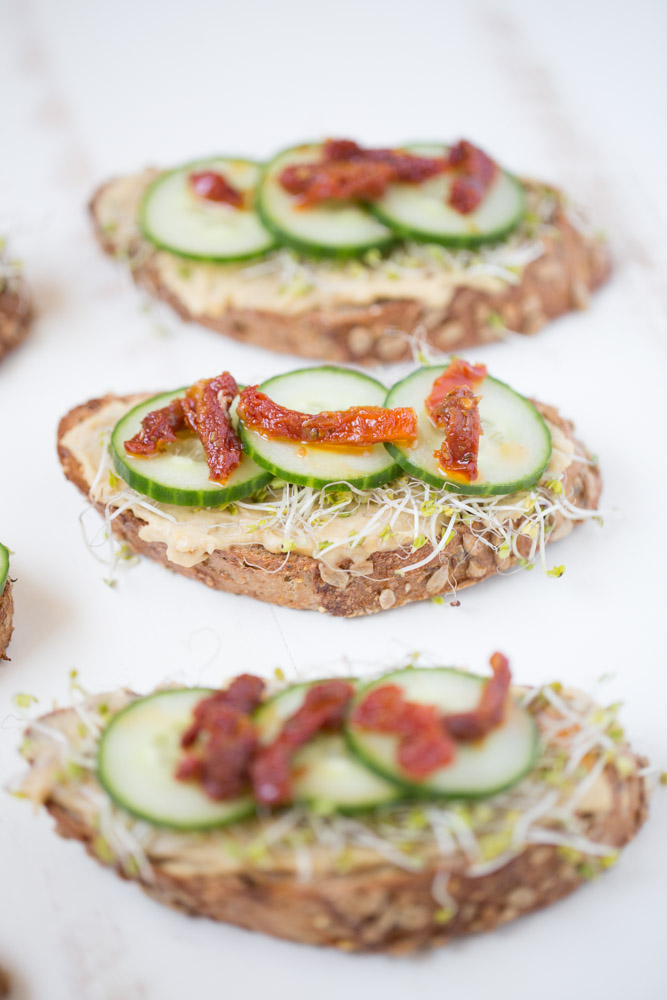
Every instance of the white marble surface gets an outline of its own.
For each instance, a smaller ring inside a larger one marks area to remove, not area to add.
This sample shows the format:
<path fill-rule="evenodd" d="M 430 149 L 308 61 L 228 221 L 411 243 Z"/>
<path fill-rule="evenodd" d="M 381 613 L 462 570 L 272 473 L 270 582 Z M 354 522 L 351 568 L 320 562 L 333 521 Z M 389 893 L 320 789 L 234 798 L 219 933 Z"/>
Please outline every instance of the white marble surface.
<path fill-rule="evenodd" d="M 662 2 L 413 2 L 247 3 L 0 0 L 0 92 L 3 96 L 0 217 L 33 285 L 39 316 L 30 340 L 0 370 L 0 536 L 13 550 L 16 609 L 12 662 L 0 667 L 0 780 L 20 773 L 12 695 L 19 690 L 37 694 L 41 710 L 66 697 L 72 667 L 91 691 L 126 683 L 145 690 L 167 676 L 212 683 L 239 669 L 298 674 L 305 666 L 346 656 L 380 664 L 419 648 L 479 668 L 495 647 L 510 654 L 517 677 L 530 683 L 556 677 L 591 688 L 602 673 L 613 674 L 600 696 L 626 702 L 622 716 L 637 745 L 663 767 L 667 764 L 664 622 L 665 349 L 664 47 L 667 8 Z M 564 318 L 534 339 L 495 346 L 475 355 L 519 389 L 560 405 L 601 460 L 605 481 L 605 526 L 586 526 L 552 552 L 568 569 L 561 580 L 523 573 L 464 592 L 459 609 L 426 603 L 363 620 L 342 621 L 211 592 L 145 561 L 110 589 L 82 541 L 78 521 L 83 501 L 61 475 L 53 447 L 56 420 L 72 405 L 103 391 L 171 387 L 229 366 L 244 381 L 293 367 L 293 359 L 243 348 L 150 307 L 93 242 L 83 207 L 94 185 L 109 175 L 151 163 L 167 165 L 218 149 L 264 156 L 290 141 L 338 133 L 384 144 L 412 138 L 470 136 L 515 170 L 561 183 L 592 208 L 613 241 L 617 272 L 587 312 Z M 665 996 L 665 796 L 657 795 L 651 821 L 612 872 L 567 901 L 495 933 L 416 960 L 352 957 L 294 946 L 164 910 L 86 858 L 79 845 L 62 841 L 23 802 L 0 796 L 0 961 L 15 972 L 18 996 L 36 1000 L 168 1000 L 186 995 L 309 998 L 435 996 L 654 999 Z"/>

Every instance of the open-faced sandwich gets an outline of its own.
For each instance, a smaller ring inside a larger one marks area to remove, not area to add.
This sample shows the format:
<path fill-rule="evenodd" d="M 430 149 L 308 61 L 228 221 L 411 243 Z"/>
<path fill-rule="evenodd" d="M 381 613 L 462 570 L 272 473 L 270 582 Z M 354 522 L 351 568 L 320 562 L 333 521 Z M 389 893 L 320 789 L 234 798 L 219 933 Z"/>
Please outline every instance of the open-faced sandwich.
<path fill-rule="evenodd" d="M 180 909 L 295 941 L 361 951 L 405 952 L 444 944 L 456 936 L 495 927 L 557 900 L 614 863 L 620 850 L 636 833 L 647 815 L 646 763 L 629 748 L 613 708 L 601 709 L 587 696 L 554 683 L 540 688 L 513 687 L 507 658 L 495 652 L 490 679 L 450 667 L 399 669 L 369 682 L 336 677 L 266 691 L 265 681 L 245 673 L 223 690 L 166 688 L 142 698 L 126 691 L 92 697 L 38 719 L 27 731 L 23 752 L 31 767 L 21 791 L 50 810 L 61 835 L 82 841 L 91 855 L 139 884 L 155 899 Z"/>
<path fill-rule="evenodd" d="M 90 206 L 98 238 L 104 250 L 128 263 L 135 281 L 186 317 L 247 343 L 313 358 L 371 363 L 409 358 L 408 333 L 423 327 L 432 345 L 448 351 L 500 338 L 507 329 L 532 334 L 550 319 L 587 304 L 590 291 L 602 283 L 610 272 L 607 249 L 556 188 L 516 178 L 471 143 L 407 145 L 396 149 L 366 149 L 349 140 L 330 140 L 287 149 L 266 165 L 221 155 L 166 171 L 149 170 L 103 184 Z"/>
<path fill-rule="evenodd" d="M 107 518 L 106 528 L 135 551 L 213 587 L 288 606 L 352 617 L 455 591 L 503 570 L 540 563 L 546 571 L 545 544 L 567 534 L 578 521 L 595 515 L 601 487 L 600 473 L 573 435 L 572 426 L 551 407 L 532 402 L 487 374 L 485 367 L 457 359 L 447 364 L 421 367 L 388 391 L 377 380 L 352 370 L 326 366 L 295 371 L 240 390 L 229 372 L 159 396 L 104 397 L 78 406 L 62 419 L 58 434 L 59 454 L 66 475 Z M 548 570 L 559 576 L 563 567 Z"/>
<path fill-rule="evenodd" d="M 9 550 L 0 543 L 0 661 L 7 659 L 6 651 L 11 639 L 13 628 L 13 606 L 12 583 L 9 577 Z"/>
<path fill-rule="evenodd" d="M 32 318 L 32 310 L 30 298 L 20 262 L 10 256 L 5 240 L 0 239 L 0 360 L 23 340 L 28 332 Z"/>

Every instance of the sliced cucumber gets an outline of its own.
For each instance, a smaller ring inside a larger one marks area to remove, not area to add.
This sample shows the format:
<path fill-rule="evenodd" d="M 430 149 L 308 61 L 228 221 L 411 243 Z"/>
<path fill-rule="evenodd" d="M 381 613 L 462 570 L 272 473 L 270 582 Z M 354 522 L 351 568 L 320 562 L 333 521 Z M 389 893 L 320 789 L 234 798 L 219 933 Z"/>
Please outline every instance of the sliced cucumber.
<path fill-rule="evenodd" d="M 445 714 L 470 711 L 477 706 L 486 679 L 451 668 L 407 668 L 385 676 L 360 690 L 354 700 L 345 730 L 349 745 L 364 763 L 383 777 L 417 794 L 431 797 L 476 798 L 493 795 L 517 783 L 533 767 L 538 747 L 537 727 L 531 716 L 512 702 L 508 706 L 503 722 L 480 741 L 458 744 L 455 760 L 451 764 L 436 771 L 423 781 L 417 781 L 403 770 L 398 762 L 398 736 L 366 730 L 348 721 L 356 706 L 372 689 L 389 684 L 399 685 L 406 700 L 435 706 Z"/>
<path fill-rule="evenodd" d="M 267 438 L 239 422 L 239 431 L 244 449 L 257 464 L 287 482 L 312 487 L 323 487 L 331 483 L 344 482 L 359 488 L 369 488 L 386 483 L 400 475 L 400 469 L 381 444 L 363 448 L 320 447 Z M 381 383 L 369 376 L 347 369 L 331 366 L 321 366 L 294 371 L 268 380 L 259 388 L 280 406 L 312 414 L 327 410 L 343 410 L 353 406 L 383 406 L 386 392 Z"/>
<path fill-rule="evenodd" d="M 483 432 L 479 442 L 478 477 L 470 483 L 445 476 L 434 453 L 442 447 L 444 431 L 434 425 L 426 410 L 425 402 L 431 392 L 434 380 L 448 368 L 448 365 L 422 367 L 395 385 L 389 392 L 384 405 L 388 407 L 411 406 L 415 409 L 418 421 L 418 438 L 412 445 L 385 444 L 386 448 L 406 472 L 436 487 L 463 494 L 482 495 L 508 494 L 530 486 L 538 481 L 548 463 L 551 453 L 551 437 L 545 421 L 530 401 L 499 381 L 487 376 L 475 392 L 480 397 L 479 408 Z"/>
<path fill-rule="evenodd" d="M 395 784 L 380 777 L 350 752 L 343 737 L 335 733 L 321 733 L 301 749 L 293 759 L 291 782 L 295 801 L 307 803 L 318 810 L 352 812 L 370 809 L 396 800 L 399 794 Z M 279 734 L 286 720 L 300 708 L 309 689 L 319 681 L 292 686 L 271 699 L 258 710 L 255 717 L 259 732 L 260 742 L 265 745 L 273 741 Z"/>
<path fill-rule="evenodd" d="M 9 552 L 7 548 L 0 543 L 0 595 L 3 593 L 9 569 Z"/>
<path fill-rule="evenodd" d="M 175 770 L 182 753 L 180 742 L 182 735 L 191 723 L 193 709 L 198 702 L 212 693 L 209 689 L 194 688 L 161 691 L 136 700 L 113 717 L 101 739 L 98 754 L 98 779 L 115 803 L 128 812 L 155 825 L 184 830 L 199 830 L 220 826 L 246 818 L 254 813 L 255 805 L 250 795 L 227 801 L 218 802 L 208 797 L 197 783 L 177 780 Z"/>
<path fill-rule="evenodd" d="M 258 164 L 244 159 L 212 158 L 185 165 L 161 175 L 147 189 L 141 204 L 139 221 L 144 236 L 155 245 L 177 255 L 193 259 L 225 262 L 243 260 L 266 254 L 275 244 L 274 237 L 262 222 L 253 206 L 254 196 L 261 170 Z M 223 203 L 218 203 L 199 197 L 192 192 L 189 182 L 190 173 L 205 169 L 211 170 L 220 174 L 237 190 L 245 195 L 249 207 L 239 208 Z"/>
<path fill-rule="evenodd" d="M 170 444 L 166 450 L 150 457 L 140 458 L 127 453 L 124 444 L 139 431 L 142 419 L 151 411 L 164 407 L 173 399 L 184 394 L 186 390 L 181 389 L 156 396 L 136 406 L 117 423 L 111 436 L 111 452 L 115 469 L 125 482 L 139 493 L 164 503 L 198 507 L 218 507 L 251 494 L 269 482 L 273 478 L 245 454 L 223 487 L 209 480 L 209 470 L 203 448 L 198 438 L 190 432 L 184 433 L 177 443 Z"/>
<path fill-rule="evenodd" d="M 503 239 L 517 226 L 524 212 L 525 204 L 524 190 L 520 183 L 505 171 L 499 170 L 479 207 L 469 214 L 462 214 L 448 204 L 449 193 L 454 177 L 451 173 L 440 174 L 418 184 L 408 183 L 396 183 L 389 186 L 383 197 L 369 204 L 369 208 L 378 219 L 401 236 L 423 242 L 433 242 L 451 246 L 470 247 Z M 425 156 L 441 157 L 447 155 L 448 147 L 440 145 L 413 145 L 405 147 L 414 153 Z"/>
<path fill-rule="evenodd" d="M 285 168 L 303 163 L 312 163 L 321 159 L 323 146 L 319 144 L 308 144 L 289 149 L 279 154 L 264 170 L 257 197 L 257 210 L 263 222 L 281 241 L 307 254 L 318 256 L 348 257 L 361 255 L 369 249 L 386 247 L 395 240 L 394 233 L 375 218 L 366 208 L 354 203 L 329 201 L 310 207 L 300 207 L 297 197 L 288 193 L 281 185 L 279 178 Z"/>

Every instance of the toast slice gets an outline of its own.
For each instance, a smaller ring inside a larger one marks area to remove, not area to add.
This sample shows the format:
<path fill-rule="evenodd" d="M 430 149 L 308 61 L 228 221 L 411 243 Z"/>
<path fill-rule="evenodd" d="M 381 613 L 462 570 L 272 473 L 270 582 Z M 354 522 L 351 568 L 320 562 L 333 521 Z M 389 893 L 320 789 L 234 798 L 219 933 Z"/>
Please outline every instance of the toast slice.
<path fill-rule="evenodd" d="M 10 642 L 13 631 L 13 611 L 14 607 L 13 603 L 12 582 L 7 577 L 4 588 L 0 594 L 0 661 L 7 659 L 6 652 L 8 646 Z"/>
<path fill-rule="evenodd" d="M 508 330 L 531 335 L 552 319 L 574 309 L 586 308 L 590 292 L 602 284 L 610 274 L 610 257 L 604 241 L 584 228 L 556 189 L 525 181 L 528 210 L 524 223 L 502 243 L 473 253 L 429 248 L 412 247 L 392 251 L 387 258 L 370 263 L 355 261 L 347 265 L 297 258 L 289 251 L 279 251 L 259 262 L 237 265 L 194 262 L 157 249 L 142 237 L 137 220 L 141 197 L 159 171 L 148 171 L 109 181 L 96 190 L 89 205 L 95 234 L 103 250 L 128 265 L 135 282 L 153 296 L 168 303 L 179 315 L 245 343 L 310 358 L 370 364 L 407 360 L 412 354 L 408 335 L 421 328 L 434 348 L 450 352 L 501 339 Z"/>
<path fill-rule="evenodd" d="M 611 710 L 600 710 L 584 695 L 552 685 L 534 692 L 528 706 L 542 732 L 543 747 L 534 769 L 512 789 L 476 804 L 426 802 L 413 806 L 384 807 L 381 815 L 319 816 L 294 807 L 270 817 L 251 818 L 223 828 L 196 833 L 173 831 L 136 820 L 113 804 L 96 779 L 96 746 L 107 721 L 134 697 L 126 691 L 87 699 L 78 709 L 56 710 L 29 731 L 22 751 L 31 765 L 22 792 L 48 809 L 61 836 L 79 840 L 92 857 L 138 883 L 154 899 L 171 907 L 292 941 L 356 951 L 402 954 L 445 944 L 459 936 L 490 929 L 555 902 L 615 862 L 619 850 L 634 837 L 647 816 L 648 791 L 643 760 L 628 747 Z M 576 734 L 587 736 L 583 765 Z"/>
<path fill-rule="evenodd" d="M 21 343 L 28 333 L 32 319 L 32 309 L 25 279 L 20 273 L 15 273 L 6 279 L 2 277 L 2 259 L 0 259 L 0 360 Z"/>
<path fill-rule="evenodd" d="M 168 508 L 189 518 L 186 536 L 178 537 L 172 522 L 128 501 L 124 485 L 111 473 L 116 486 L 108 490 L 110 466 L 104 465 L 102 438 L 123 414 L 144 397 L 105 397 L 74 408 L 61 420 L 58 431 L 58 453 L 66 476 L 102 513 L 118 511 L 109 523 L 116 537 L 133 552 L 154 559 L 170 569 L 218 589 L 293 608 L 315 610 L 346 618 L 368 614 L 429 598 L 439 598 L 516 566 L 528 554 L 531 538 L 521 533 L 521 514 L 516 524 L 518 555 L 503 550 L 501 536 L 479 537 L 483 526 L 469 519 L 457 521 L 454 534 L 442 552 L 436 554 L 430 542 L 415 539 L 412 516 L 405 533 L 395 530 L 388 542 L 382 539 L 338 550 L 338 560 L 334 566 L 320 549 L 332 532 L 330 524 L 305 543 L 285 553 L 280 537 L 257 529 L 257 516 L 241 523 L 238 514 L 200 511 L 193 514 L 183 508 Z M 574 435 L 573 426 L 552 407 L 535 403 L 548 422 L 554 438 L 561 446 L 553 451 L 566 456 L 566 468 L 561 473 L 561 495 L 569 506 L 569 517 L 557 512 L 547 531 L 549 542 L 566 536 L 577 522 L 576 509 L 589 516 L 598 507 L 602 477 Z M 345 521 L 339 526 L 347 539 L 352 522 Z M 221 536 L 215 525 L 224 520 L 228 533 Z M 202 533 L 193 547 L 191 531 L 201 528 Z M 91 498 L 91 484 L 97 487 Z"/>

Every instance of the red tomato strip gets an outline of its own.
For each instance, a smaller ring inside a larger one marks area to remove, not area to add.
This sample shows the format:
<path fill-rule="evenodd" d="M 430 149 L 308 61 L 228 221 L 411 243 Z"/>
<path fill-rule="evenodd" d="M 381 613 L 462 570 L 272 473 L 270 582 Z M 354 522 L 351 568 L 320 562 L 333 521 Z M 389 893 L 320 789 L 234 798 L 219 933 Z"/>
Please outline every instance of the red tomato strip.
<path fill-rule="evenodd" d="M 310 687 L 301 707 L 287 719 L 278 737 L 270 744 L 258 752 L 251 769 L 254 798 L 259 802 L 268 806 L 286 805 L 292 798 L 290 777 L 292 757 L 298 749 L 323 730 L 337 730 L 341 726 L 347 706 L 354 692 L 353 684 L 340 680 L 330 680 Z"/>
<path fill-rule="evenodd" d="M 487 370 L 485 365 L 475 365 L 456 357 L 450 363 L 447 369 L 434 381 L 432 390 L 426 401 L 426 408 L 433 421 L 439 426 L 439 407 L 446 395 L 450 390 L 459 386 L 466 386 L 475 391 L 487 376 Z"/>
<path fill-rule="evenodd" d="M 280 175 L 279 182 L 287 192 L 298 197 L 301 207 L 311 207 L 325 201 L 376 200 L 382 197 L 391 183 L 418 183 L 444 172 L 451 172 L 455 175 L 449 191 L 448 204 L 461 214 L 469 214 L 479 207 L 498 172 L 498 166 L 486 153 L 466 140 L 461 140 L 452 147 L 446 157 L 424 157 L 403 150 L 383 148 L 365 149 L 352 140 L 339 139 L 325 141 L 321 160 L 296 164 L 286 167 Z"/>
<path fill-rule="evenodd" d="M 165 407 L 148 413 L 142 420 L 141 429 L 134 437 L 124 443 L 126 451 L 136 457 L 148 457 L 164 450 L 168 444 L 177 441 L 176 432 L 186 429 L 185 417 L 183 411 L 181 399 L 175 399 Z"/>
<path fill-rule="evenodd" d="M 205 451 L 211 479 L 223 485 L 240 463 L 242 456 L 242 446 L 229 418 L 229 409 L 238 389 L 236 381 L 227 371 L 212 379 L 199 381 L 187 390 L 183 403 L 184 414 L 188 426 L 197 434 Z"/>
<path fill-rule="evenodd" d="M 278 181 L 288 193 L 299 196 L 299 202 L 304 207 L 309 207 L 326 200 L 376 200 L 384 194 L 389 184 L 398 181 L 418 183 L 445 170 L 448 162 L 443 158 L 422 157 L 401 150 L 383 149 L 365 149 L 350 140 L 329 140 L 324 144 L 322 159 L 313 163 L 296 164 L 285 168 Z"/>
<path fill-rule="evenodd" d="M 258 705 L 264 688 L 264 683 L 260 678 L 246 674 L 235 679 L 226 691 L 219 691 L 195 705 L 193 722 L 181 739 L 181 746 L 187 750 L 176 771 L 178 780 L 196 780 L 200 782 L 208 796 L 216 800 L 235 798 L 246 791 L 249 783 L 250 766 L 257 747 L 257 734 L 250 715 Z"/>
<path fill-rule="evenodd" d="M 448 169 L 456 171 L 457 175 L 451 185 L 448 204 L 461 214 L 469 214 L 481 204 L 498 171 L 498 166 L 486 153 L 466 140 L 462 140 L 450 149 L 447 164 Z"/>
<path fill-rule="evenodd" d="M 191 189 L 196 196 L 203 199 L 219 203 L 225 203 L 237 208 L 242 208 L 244 200 L 243 193 L 234 188 L 223 175 L 216 171 L 210 170 L 206 170 L 192 173 L 188 176 L 188 182 Z"/>
<path fill-rule="evenodd" d="M 342 411 L 325 411 L 311 415 L 283 407 L 273 401 L 255 386 L 249 386 L 241 392 L 237 413 L 246 426 L 268 437 L 314 445 L 353 447 L 363 447 L 383 442 L 402 441 L 413 441 L 417 435 L 417 419 L 414 410 L 408 406 L 390 409 L 375 406 L 351 407 Z"/>
<path fill-rule="evenodd" d="M 479 740 L 502 721 L 511 680 L 511 673 L 508 659 L 502 654 L 496 651 L 489 660 L 494 674 L 485 684 L 478 706 L 471 712 L 449 715 L 445 717 L 444 722 L 449 733 L 458 740 Z"/>
<path fill-rule="evenodd" d="M 168 444 L 177 440 L 176 433 L 189 428 L 198 436 L 205 451 L 212 481 L 224 484 L 242 459 L 242 446 L 229 418 L 229 409 L 238 389 L 237 383 L 227 371 L 212 379 L 200 381 L 187 390 L 184 397 L 176 399 L 163 408 L 149 413 L 143 418 L 140 431 L 131 439 L 123 443 L 127 452 L 136 457 L 149 457 L 165 449 Z"/>
<path fill-rule="evenodd" d="M 425 403 L 427 411 L 435 424 L 445 430 L 445 437 L 441 449 L 434 453 L 443 472 L 465 482 L 472 482 L 478 475 L 479 438 L 482 432 L 478 406 L 479 398 L 472 393 L 488 374 L 485 365 L 473 365 L 461 359 L 454 359 L 445 371 L 435 381 L 431 392 Z"/>
<path fill-rule="evenodd" d="M 406 701 L 399 685 L 387 684 L 373 690 L 355 709 L 351 721 L 363 728 L 399 736 L 398 761 L 402 768 L 411 776 L 420 779 L 452 762 L 455 756 L 455 744 L 442 725 L 440 715 L 435 707 Z"/>
<path fill-rule="evenodd" d="M 461 742 L 480 739 L 502 722 L 511 678 L 508 661 L 501 653 L 494 653 L 491 659 L 493 675 L 485 684 L 477 707 L 469 712 L 442 716 L 434 706 L 406 701 L 401 687 L 394 684 L 387 684 L 374 689 L 361 701 L 352 714 L 351 721 L 362 728 L 398 736 L 398 763 L 409 776 L 422 779 L 453 761 L 456 755 L 456 740 Z"/>
<path fill-rule="evenodd" d="M 285 168 L 279 178 L 280 184 L 290 194 L 298 196 L 298 204 L 304 208 L 311 207 L 327 200 L 345 201 L 358 200 L 375 200 L 381 197 L 394 178 L 394 173 L 388 164 L 379 163 L 339 161 L 330 163 L 297 164 Z"/>
<path fill-rule="evenodd" d="M 443 472 L 466 482 L 472 482 L 478 476 L 478 465 L 479 439 L 482 432 L 478 404 L 480 397 L 474 396 L 471 390 L 463 385 L 449 391 L 439 407 L 439 415 L 445 428 L 445 437 L 440 450 L 434 453 Z"/>

